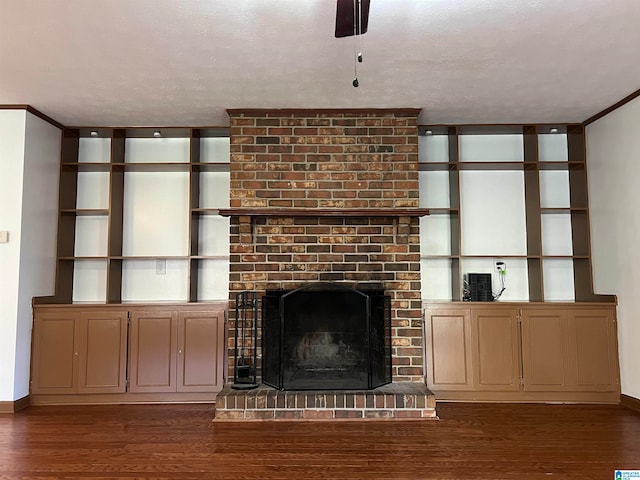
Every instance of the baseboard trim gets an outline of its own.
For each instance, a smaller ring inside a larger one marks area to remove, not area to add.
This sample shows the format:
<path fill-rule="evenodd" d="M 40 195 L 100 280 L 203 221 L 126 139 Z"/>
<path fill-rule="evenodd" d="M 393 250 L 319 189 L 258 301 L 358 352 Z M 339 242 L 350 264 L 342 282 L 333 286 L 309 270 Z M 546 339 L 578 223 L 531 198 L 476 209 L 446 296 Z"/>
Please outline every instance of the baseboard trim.
<path fill-rule="evenodd" d="M 622 394 L 620 396 L 620 404 L 630 409 L 640 412 L 640 399 L 628 395 Z"/>
<path fill-rule="evenodd" d="M 432 386 L 428 386 L 436 396 L 436 402 L 458 401 L 463 402 L 530 403 L 567 403 L 590 404 L 620 404 L 620 396 L 618 392 L 527 392 L 522 391 L 502 392 L 476 391 L 453 391 L 435 390 Z"/>
<path fill-rule="evenodd" d="M 10 401 L 0 402 L 0 414 L 11 413 L 15 413 L 26 408 L 30 405 L 30 396 L 28 395 L 19 399 L 14 401 Z"/>

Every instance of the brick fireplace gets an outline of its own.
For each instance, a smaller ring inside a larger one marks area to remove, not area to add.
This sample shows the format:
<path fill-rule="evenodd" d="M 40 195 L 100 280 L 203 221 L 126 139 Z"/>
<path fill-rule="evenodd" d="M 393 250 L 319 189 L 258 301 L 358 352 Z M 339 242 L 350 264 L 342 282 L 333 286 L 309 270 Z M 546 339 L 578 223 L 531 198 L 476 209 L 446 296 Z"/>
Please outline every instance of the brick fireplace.
<path fill-rule="evenodd" d="M 360 414 L 350 415 L 327 412 L 326 396 L 334 393 L 324 392 L 319 407 L 309 395 L 290 392 L 281 416 L 315 418 L 322 408 L 327 419 L 341 416 L 392 416 L 409 402 L 414 412 L 403 416 L 433 416 L 426 411 L 433 401 L 421 396 L 424 389 L 420 281 L 419 217 L 427 213 L 419 207 L 417 109 L 350 110 L 229 110 L 231 143 L 230 208 L 220 213 L 231 217 L 230 258 L 229 365 L 233 366 L 235 295 L 244 290 L 256 291 L 260 297 L 271 290 L 291 290 L 314 283 L 332 283 L 353 288 L 381 288 L 390 299 L 392 366 L 391 371 L 393 383 L 377 398 L 364 401 L 373 392 L 354 392 L 364 400 Z M 280 392 L 267 392 L 261 402 L 259 390 L 240 394 L 227 388 L 218 399 L 216 418 L 275 418 Z M 274 396 L 273 409 L 247 415 L 246 411 L 257 409 L 256 404 L 267 406 L 269 396 Z M 394 400 L 407 388 L 409 400 Z M 342 404 L 356 409 L 356 401 L 347 399 Z M 387 406 L 384 395 L 394 397 L 393 406 Z M 303 398 L 301 407 L 295 402 L 298 397 Z"/>

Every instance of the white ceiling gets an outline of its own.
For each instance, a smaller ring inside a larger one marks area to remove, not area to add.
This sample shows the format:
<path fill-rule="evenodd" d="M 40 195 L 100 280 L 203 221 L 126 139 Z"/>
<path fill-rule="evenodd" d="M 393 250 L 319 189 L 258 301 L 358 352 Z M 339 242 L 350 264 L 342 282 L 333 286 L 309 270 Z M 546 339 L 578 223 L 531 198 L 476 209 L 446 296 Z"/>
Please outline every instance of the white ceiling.
<path fill-rule="evenodd" d="M 339 108 L 422 107 L 421 123 L 511 123 L 580 122 L 640 88 L 640 0 L 371 0 L 369 32 L 361 37 L 364 62 L 358 66 L 359 88 L 352 87 L 354 38 L 334 39 L 336 0 L 0 0 L 0 104 L 28 104 L 66 125 L 109 126 L 183 126 L 228 125 L 225 108 Z"/>

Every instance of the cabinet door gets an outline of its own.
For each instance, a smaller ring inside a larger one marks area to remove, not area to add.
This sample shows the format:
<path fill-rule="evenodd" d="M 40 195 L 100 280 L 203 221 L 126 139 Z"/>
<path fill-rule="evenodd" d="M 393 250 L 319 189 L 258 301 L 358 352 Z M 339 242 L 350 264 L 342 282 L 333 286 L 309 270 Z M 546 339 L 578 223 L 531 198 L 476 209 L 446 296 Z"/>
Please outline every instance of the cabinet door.
<path fill-rule="evenodd" d="M 83 393 L 124 393 L 126 388 L 126 356 L 127 334 L 127 312 L 123 311 L 82 313 L 80 316 L 78 342 L 79 352 L 79 375 L 78 392 Z"/>
<path fill-rule="evenodd" d="M 135 393 L 148 392 L 176 392 L 177 331 L 177 313 L 173 311 L 149 311 L 132 311 L 130 345 L 130 391 Z"/>
<path fill-rule="evenodd" d="M 178 319 L 178 357 L 177 390 L 181 392 L 217 392 L 221 390 L 224 383 L 223 376 L 225 347 L 224 338 L 224 310 L 204 312 L 180 312 Z"/>
<path fill-rule="evenodd" d="M 469 311 L 464 309 L 435 309 L 426 311 L 425 318 L 427 377 L 427 385 L 435 391 L 442 390 L 469 390 L 473 388 L 472 360 L 471 350 L 472 342 L 472 331 Z"/>
<path fill-rule="evenodd" d="M 483 391 L 520 391 L 520 355 L 518 323 L 518 313 L 517 309 L 493 308 L 472 308 L 471 313 L 473 346 L 474 390 Z"/>
<path fill-rule="evenodd" d="M 619 391 L 619 372 L 617 356 L 617 343 L 615 319 L 615 309 L 598 307 L 590 308 L 573 308 L 569 306 L 561 310 L 535 309 L 523 310 L 523 357 L 525 389 L 531 391 L 613 392 Z"/>
<path fill-rule="evenodd" d="M 32 355 L 32 377 L 31 394 L 58 394 L 73 393 L 77 392 L 78 351 L 76 341 L 77 313 L 61 310 L 60 311 L 36 313 L 34 318 Z"/>
<path fill-rule="evenodd" d="M 617 391 L 619 387 L 619 373 L 617 351 L 617 338 L 614 309 L 601 308 L 595 309 L 581 309 L 571 310 L 568 319 L 568 345 L 570 378 L 573 389 L 577 391 L 592 391 L 596 392 Z"/>
<path fill-rule="evenodd" d="M 522 342 L 524 387 L 525 391 L 568 391 L 572 389 L 569 374 L 567 336 L 567 312 L 563 310 L 535 309 L 523 309 L 522 314 Z"/>

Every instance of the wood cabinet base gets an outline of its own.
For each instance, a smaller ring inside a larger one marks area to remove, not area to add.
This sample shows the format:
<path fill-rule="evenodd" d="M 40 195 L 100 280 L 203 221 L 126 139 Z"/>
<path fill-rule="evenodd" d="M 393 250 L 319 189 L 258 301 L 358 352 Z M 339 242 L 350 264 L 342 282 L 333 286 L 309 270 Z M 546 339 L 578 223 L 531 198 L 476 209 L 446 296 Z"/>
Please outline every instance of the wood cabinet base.
<path fill-rule="evenodd" d="M 447 401 L 476 402 L 497 402 L 520 403 L 585 403 L 608 404 L 620 404 L 620 395 L 616 392 L 508 392 L 466 391 L 440 391 L 435 393 L 437 402 Z"/>
<path fill-rule="evenodd" d="M 226 358 L 225 315 L 226 301 L 217 303 L 174 305 L 167 304 L 155 305 L 39 305 L 34 308 L 34 315 L 31 396 L 31 405 L 56 404 L 101 404 L 199 402 L 212 403 L 225 384 Z"/>
<path fill-rule="evenodd" d="M 150 393 L 134 394 L 130 393 L 116 394 L 53 394 L 31 395 L 29 404 L 38 406 L 47 405 L 77 405 L 112 404 L 140 404 L 183 403 L 201 403 L 214 404 L 217 393 Z"/>
<path fill-rule="evenodd" d="M 425 315 L 425 350 L 427 385 L 440 401 L 592 403 L 620 403 L 620 392 L 615 305 L 578 303 L 568 304 L 490 302 L 426 304 Z"/>

